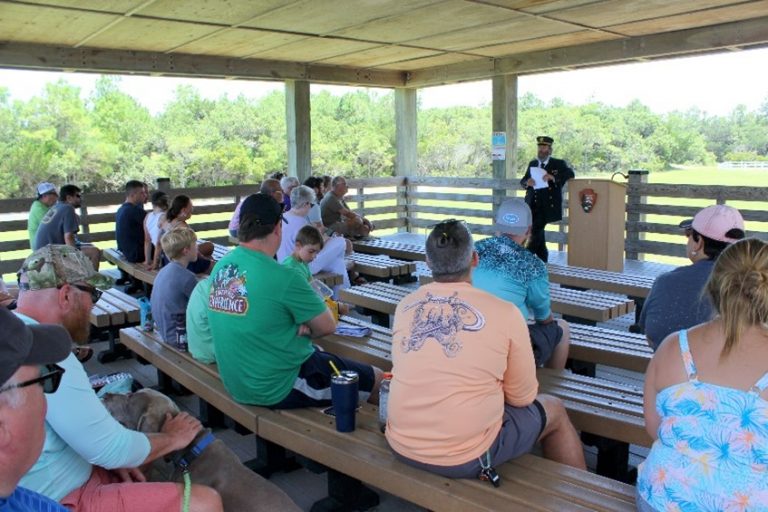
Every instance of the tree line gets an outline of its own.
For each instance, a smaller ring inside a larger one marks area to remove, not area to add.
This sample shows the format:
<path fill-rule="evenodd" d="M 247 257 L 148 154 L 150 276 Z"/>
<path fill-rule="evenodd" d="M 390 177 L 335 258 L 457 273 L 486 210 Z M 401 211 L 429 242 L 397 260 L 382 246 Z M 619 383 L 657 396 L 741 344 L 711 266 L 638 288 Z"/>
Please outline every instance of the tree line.
<path fill-rule="evenodd" d="M 282 90 L 254 100 L 246 97 L 206 99 L 192 86 L 179 86 L 165 110 L 154 115 L 131 96 L 120 90 L 120 77 L 101 76 L 88 98 L 81 98 L 80 89 L 62 80 L 47 84 L 41 94 L 27 101 L 11 100 L 8 90 L 0 86 L 0 198 L 30 196 L 37 182 L 74 183 L 89 191 L 117 191 L 129 178 L 153 182 L 158 177 L 170 177 L 174 185 L 184 187 L 211 186 L 260 181 L 266 174 L 287 169 L 285 102 Z M 768 98 L 756 112 L 741 105 L 725 116 L 711 116 L 697 109 L 657 115 L 637 100 L 624 107 L 613 107 L 594 101 L 584 105 L 572 105 L 557 99 L 547 103 L 528 93 L 519 99 L 519 135 L 518 162 L 521 168 L 535 155 L 535 135 L 548 134 L 556 139 L 555 155 L 567 159 L 578 172 L 612 172 L 638 168 L 658 171 L 682 164 L 712 164 L 722 160 L 768 160 Z M 395 153 L 394 94 L 362 89 L 338 96 L 325 92 L 312 94 L 312 164 L 314 173 L 367 177 L 393 175 Z M 418 120 L 418 175 L 479 177 L 491 175 L 491 105 L 420 109 Z"/>

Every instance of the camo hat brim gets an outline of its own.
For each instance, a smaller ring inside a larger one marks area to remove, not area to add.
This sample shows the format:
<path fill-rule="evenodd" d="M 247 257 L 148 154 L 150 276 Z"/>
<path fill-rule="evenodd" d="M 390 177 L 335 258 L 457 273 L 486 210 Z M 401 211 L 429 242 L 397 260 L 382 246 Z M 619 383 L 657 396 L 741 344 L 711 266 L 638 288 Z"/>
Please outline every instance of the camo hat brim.
<path fill-rule="evenodd" d="M 26 276 L 30 291 L 52 288 L 57 288 L 65 284 L 80 283 L 86 283 L 96 288 L 104 290 L 111 288 L 114 284 L 114 279 L 108 276 L 95 271 L 91 262 L 82 252 L 69 245 L 55 245 L 51 244 L 41 248 L 32 253 L 23 263 L 19 273 Z"/>

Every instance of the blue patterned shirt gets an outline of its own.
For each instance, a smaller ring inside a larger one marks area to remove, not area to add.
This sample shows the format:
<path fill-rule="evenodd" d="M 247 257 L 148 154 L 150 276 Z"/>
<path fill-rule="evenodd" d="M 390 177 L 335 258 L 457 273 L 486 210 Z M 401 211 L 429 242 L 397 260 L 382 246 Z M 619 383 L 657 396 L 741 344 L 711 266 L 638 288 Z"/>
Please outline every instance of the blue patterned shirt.
<path fill-rule="evenodd" d="M 661 389 L 656 398 L 656 409 L 661 419 L 658 429 L 658 436 L 646 460 L 639 468 L 637 487 L 638 494 L 657 511 L 740 511 L 749 512 L 768 511 L 768 402 L 759 396 L 768 386 L 768 372 L 748 392 L 698 380 L 696 366 L 688 346 L 687 331 L 683 330 L 679 335 L 680 350 L 688 381 Z"/>
<path fill-rule="evenodd" d="M 547 320 L 551 314 L 551 306 L 548 273 L 545 264 L 535 255 L 506 236 L 496 236 L 477 242 L 475 248 L 479 255 L 479 264 L 472 274 L 472 281 L 474 286 L 515 304 L 527 320 L 532 315 L 535 320 Z"/>

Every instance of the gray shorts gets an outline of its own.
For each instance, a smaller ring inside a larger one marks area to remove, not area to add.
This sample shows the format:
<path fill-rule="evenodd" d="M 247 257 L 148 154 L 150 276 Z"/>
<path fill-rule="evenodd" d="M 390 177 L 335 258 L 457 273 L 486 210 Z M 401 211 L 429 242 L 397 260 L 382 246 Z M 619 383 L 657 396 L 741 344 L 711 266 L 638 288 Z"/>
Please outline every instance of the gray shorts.
<path fill-rule="evenodd" d="M 555 321 L 546 324 L 538 323 L 528 324 L 530 341 L 532 345 L 536 366 L 540 367 L 546 364 L 550 359 L 557 344 L 562 340 L 563 334 L 562 327 Z"/>
<path fill-rule="evenodd" d="M 500 432 L 490 447 L 491 465 L 497 467 L 504 463 L 531 451 L 546 426 L 546 415 L 543 406 L 535 399 L 532 404 L 526 407 L 516 407 L 506 404 Z M 394 452 L 396 458 L 412 466 L 450 478 L 477 478 L 481 469 L 480 460 L 477 458 L 465 463 L 453 466 L 442 466 L 423 463 L 408 458 Z"/>

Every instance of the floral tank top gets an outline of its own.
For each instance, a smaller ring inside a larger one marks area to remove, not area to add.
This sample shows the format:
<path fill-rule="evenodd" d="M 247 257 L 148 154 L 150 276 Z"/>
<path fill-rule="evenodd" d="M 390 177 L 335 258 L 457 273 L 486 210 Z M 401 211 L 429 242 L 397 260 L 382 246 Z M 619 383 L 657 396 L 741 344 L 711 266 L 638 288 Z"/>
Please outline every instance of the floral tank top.
<path fill-rule="evenodd" d="M 661 418 L 658 436 L 646 461 L 641 465 L 637 485 L 638 494 L 658 511 L 768 511 L 768 402 L 759 396 L 768 386 L 768 372 L 748 392 L 699 381 L 687 338 L 687 331 L 680 331 L 679 342 L 688 381 L 664 389 L 657 394 L 656 409 Z"/>

